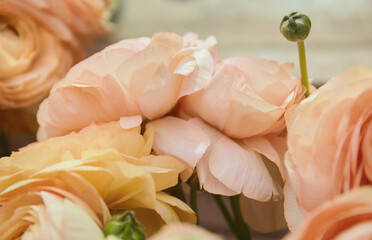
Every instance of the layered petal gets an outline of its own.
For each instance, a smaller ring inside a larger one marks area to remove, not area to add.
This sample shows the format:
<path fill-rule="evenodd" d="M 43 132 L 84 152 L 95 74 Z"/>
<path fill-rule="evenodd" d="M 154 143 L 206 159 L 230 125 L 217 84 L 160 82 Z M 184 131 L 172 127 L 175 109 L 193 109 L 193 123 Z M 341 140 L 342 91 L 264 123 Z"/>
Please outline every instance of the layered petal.
<path fill-rule="evenodd" d="M 0 109 L 11 109 L 24 107 L 38 103 L 47 96 L 53 84 L 62 79 L 70 67 L 82 58 L 82 50 L 77 44 L 73 43 L 74 39 L 68 42 L 60 39 L 47 30 L 43 25 L 38 22 L 24 9 L 15 4 L 11 1 L 2 1 L 0 4 L 0 16 L 3 20 L 3 28 L 0 34 L 0 90 Z"/>
<path fill-rule="evenodd" d="M 198 126 L 208 135 L 211 140 L 211 145 L 203 158 L 205 162 L 201 161 L 197 166 L 200 183 L 207 191 L 217 194 L 230 195 L 242 194 L 249 198 L 255 199 L 261 201 L 266 201 L 270 200 L 272 196 L 278 196 L 279 194 L 276 184 L 273 180 L 260 155 L 256 152 L 242 144 L 241 142 L 232 140 L 217 130 L 211 127 L 199 119 L 190 119 L 189 121 Z M 214 181 L 206 180 L 210 178 L 214 179 Z M 210 187 L 207 183 L 211 183 Z M 199 166 L 202 167 L 199 171 Z M 210 171 L 205 171 L 207 169 Z"/>
<path fill-rule="evenodd" d="M 342 193 L 371 183 L 369 167 L 371 160 L 369 151 L 371 144 L 372 106 L 372 69 L 366 66 L 358 66 L 350 69 L 334 77 L 302 103 L 287 118 L 288 134 L 288 151 L 286 155 L 285 164 L 288 171 L 288 176 L 302 212 L 306 215 L 322 203 Z"/>
<path fill-rule="evenodd" d="M 128 118 L 120 122 L 114 122 L 101 125 L 92 125 L 79 132 L 60 137 L 51 138 L 41 142 L 34 143 L 7 157 L 0 159 L 0 205 L 6 205 L 14 196 L 21 195 L 30 189 L 49 187 L 58 188 L 73 194 L 88 204 L 103 225 L 111 218 L 108 208 L 112 211 L 121 211 L 133 209 L 143 209 L 144 212 L 164 218 L 164 221 L 147 225 L 150 230 L 175 219 L 182 219 L 193 222 L 196 216 L 186 204 L 167 195 L 158 193 L 177 184 L 179 175 L 186 167 L 177 159 L 168 155 L 155 156 L 151 154 L 154 137 L 154 129 L 150 128 L 142 135 L 139 127 L 122 129 L 123 121 L 126 125 Z"/>
<path fill-rule="evenodd" d="M 0 227 L 0 231 L 2 239 L 14 239 L 20 237 L 23 239 L 81 239 L 95 239 L 99 240 L 104 238 L 102 230 L 102 223 L 97 218 L 94 212 L 81 200 L 70 193 L 58 188 L 48 187 L 35 188 L 13 198 L 0 208 L 0 219 L 2 223 Z"/>
<path fill-rule="evenodd" d="M 313 211 L 303 223 L 292 233 L 288 235 L 285 239 L 294 239 L 298 240 L 313 239 L 369 239 L 372 233 L 371 223 L 372 213 L 371 199 L 372 190 L 370 186 L 360 188 L 336 197 L 335 199 L 325 202 Z"/>
<path fill-rule="evenodd" d="M 244 57 L 228 58 L 217 66 L 213 75 L 213 79 L 207 88 L 198 93 L 185 97 L 180 106 L 180 116 L 186 115 L 190 117 L 200 117 L 205 121 L 231 137 L 238 138 L 244 138 L 269 134 L 276 134 L 281 132 L 285 129 L 284 114 L 288 108 L 299 103 L 303 96 L 304 91 L 299 79 L 292 78 L 293 64 L 286 64 L 280 65 L 273 61 Z"/>
<path fill-rule="evenodd" d="M 187 167 L 187 172 L 185 172 L 185 177 L 190 175 L 198 162 L 206 152 L 210 144 L 209 137 L 198 127 L 184 120 L 169 116 L 158 120 L 152 121 L 147 124 L 146 128 L 153 128 L 155 132 L 154 143 L 153 149 L 157 155 L 165 154 L 173 156 L 183 161 L 183 162 Z"/>
<path fill-rule="evenodd" d="M 150 38 L 127 39 L 112 45 L 78 64 L 72 68 L 63 81 L 58 84 L 53 88 L 49 97 L 41 104 L 38 114 L 38 121 L 40 125 L 38 138 L 42 139 L 54 136 L 64 135 L 72 131 L 80 130 L 93 122 L 98 124 L 118 120 L 123 117 L 141 116 L 145 119 L 155 119 L 163 116 L 171 111 L 181 97 L 200 91 L 210 83 L 214 67 L 213 60 L 210 52 L 202 46 L 198 47 L 186 46 L 182 37 L 172 33 L 156 33 Z"/>
<path fill-rule="evenodd" d="M 185 223 L 174 223 L 169 225 L 165 226 L 158 232 L 149 239 L 152 240 L 184 240 L 188 239 L 209 240 L 221 240 L 223 239 L 219 236 L 209 232 L 200 227 L 193 225 Z"/>

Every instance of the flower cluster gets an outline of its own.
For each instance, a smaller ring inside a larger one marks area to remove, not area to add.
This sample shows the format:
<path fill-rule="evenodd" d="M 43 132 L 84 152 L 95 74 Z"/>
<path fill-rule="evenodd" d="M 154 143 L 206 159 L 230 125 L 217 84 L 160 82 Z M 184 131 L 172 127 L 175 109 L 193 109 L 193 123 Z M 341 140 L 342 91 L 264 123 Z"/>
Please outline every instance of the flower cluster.
<path fill-rule="evenodd" d="M 285 128 L 284 113 L 303 98 L 304 90 L 298 78 L 292 78 L 293 64 L 288 63 L 280 65 L 274 61 L 244 57 L 231 58 L 221 61 L 218 57 L 218 51 L 215 38 L 210 37 L 204 41 L 198 40 L 196 35 L 191 33 L 183 37 L 170 33 L 158 33 L 150 38 L 144 38 L 124 40 L 109 47 L 73 67 L 64 80 L 54 86 L 49 97 L 42 103 L 37 116 L 40 127 L 38 134 L 39 139 L 63 135 L 83 128 L 93 122 L 97 124 L 120 120 L 123 127 L 140 125 L 142 118 L 147 122 L 146 127 L 155 129 L 154 150 L 155 154 L 166 154 L 179 158 L 187 168 L 180 176 L 186 181 L 196 166 L 201 186 L 207 191 L 215 194 L 234 195 L 242 193 L 248 197 L 263 201 L 267 201 L 281 194 L 281 187 L 272 178 L 262 158 L 262 154 L 275 163 L 281 171 L 283 166 L 280 159 L 283 151 L 282 140 Z"/>
<path fill-rule="evenodd" d="M 0 105 L 0 109 L 13 109 L 26 107 L 39 102 L 47 96 L 53 84 L 62 79 L 70 68 L 76 63 L 82 59 L 83 55 L 81 40 L 105 33 L 107 28 L 105 23 L 109 16 L 109 8 L 113 3 L 109 1 L 92 1 L 84 0 L 74 1 L 64 0 L 60 1 L 48 0 L 35 1 L 31 0 L 5 0 L 0 2 Z"/>
<path fill-rule="evenodd" d="M 72 133 L 65 136 L 50 139 L 38 143 L 34 143 L 7 157 L 1 159 L 0 215 L 3 220 L 0 229 L 0 235 L 8 239 L 31 236 L 35 239 L 45 239 L 50 235 L 54 239 L 103 239 L 102 229 L 111 218 L 112 213 L 119 213 L 126 210 L 134 210 L 138 218 L 144 225 L 148 234 L 153 233 L 165 223 L 169 223 L 182 220 L 195 223 L 196 217 L 193 211 L 184 203 L 176 198 L 161 192 L 166 189 L 178 183 L 178 173 L 184 170 L 184 166 L 175 158 L 168 156 L 155 156 L 150 154 L 155 131 L 149 129 L 142 135 L 139 127 L 128 129 L 123 129 L 118 121 L 105 124 L 90 126 L 77 133 Z"/>
<path fill-rule="evenodd" d="M 215 195 L 231 196 L 236 235 L 246 236 L 245 222 L 255 221 L 254 229 L 268 232 L 283 227 L 279 214 L 270 223 L 265 220 L 268 207 L 283 208 L 282 201 L 283 196 L 285 215 L 289 228 L 296 231 L 287 239 L 311 239 L 337 237 L 348 239 L 357 232 L 362 237 L 370 234 L 371 187 L 358 188 L 372 183 L 372 69 L 366 66 L 352 68 L 330 80 L 321 88 L 309 91 L 293 73 L 294 64 L 247 57 L 220 59 L 216 40 L 213 36 L 201 41 L 194 32 L 182 36 L 172 33 L 157 33 L 150 37 L 124 40 L 110 46 L 74 66 L 63 79 L 54 85 L 49 96 L 41 103 L 37 117 L 39 125 L 38 141 L 0 160 L 0 220 L 4 223 L 0 228 L 0 235 L 9 238 L 27 237 L 31 239 L 64 238 L 61 233 L 68 233 L 67 239 L 105 239 L 119 239 L 132 234 L 134 239 L 143 239 L 142 224 L 149 237 L 165 224 L 183 221 L 195 224 L 197 215 L 186 203 L 168 194 L 170 188 L 178 185 L 181 180 Z M 190 226 L 176 224 L 154 235 L 153 239 L 173 239 L 173 235 L 192 237 L 191 231 L 202 239 L 220 239 L 218 237 Z M 240 203 L 242 210 L 266 208 L 259 217 L 239 215 L 239 196 L 243 199 Z M 89 33 L 82 24 L 71 29 L 82 36 Z M 38 14 L 49 14 L 54 11 L 40 8 Z M 70 19 L 60 19 L 67 27 Z M 73 9 L 73 3 L 62 9 Z M 21 8 L 26 1 L 15 5 Z"/>

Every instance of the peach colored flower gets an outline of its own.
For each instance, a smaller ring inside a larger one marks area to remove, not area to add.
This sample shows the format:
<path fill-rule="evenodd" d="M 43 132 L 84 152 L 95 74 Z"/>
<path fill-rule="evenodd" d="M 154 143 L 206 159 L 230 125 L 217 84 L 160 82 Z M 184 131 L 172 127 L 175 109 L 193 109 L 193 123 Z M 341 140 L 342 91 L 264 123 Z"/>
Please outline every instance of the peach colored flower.
<path fill-rule="evenodd" d="M 370 239 L 372 235 L 372 186 L 366 186 L 338 196 L 331 200 L 325 202 L 316 208 L 314 210 L 302 224 L 295 231 L 284 238 L 286 240 L 311 240 L 330 239 L 345 240 Z"/>
<path fill-rule="evenodd" d="M 153 130 L 149 129 L 143 136 L 140 132 L 140 127 L 128 129 L 122 129 L 119 122 L 112 122 L 100 126 L 92 125 L 77 133 L 72 133 L 62 137 L 52 138 L 38 143 L 34 143 L 7 157 L 0 159 L 0 205 L 5 204 L 15 195 L 31 188 L 49 186 L 66 189 L 85 201 L 96 198 L 93 193 L 99 196 L 111 211 L 121 211 L 131 209 L 136 211 L 140 220 L 145 219 L 149 216 L 155 216 L 160 220 L 155 222 L 144 222 L 147 232 L 152 233 L 165 223 L 181 221 L 196 222 L 196 215 L 184 202 L 160 192 L 177 184 L 179 173 L 184 170 L 184 166 L 176 159 L 169 156 L 157 156 L 151 155 L 153 136 Z M 105 224 L 109 217 L 101 212 L 98 216 Z M 93 194 L 88 194 L 87 189 L 92 189 Z"/>
<path fill-rule="evenodd" d="M 305 216 L 323 202 L 351 189 L 364 185 L 370 185 L 372 181 L 372 68 L 365 66 L 360 66 L 349 69 L 331 79 L 297 107 L 288 117 L 288 150 L 285 161 L 291 186 L 297 198 L 298 205 Z M 289 207 L 288 212 L 293 210 Z"/>
<path fill-rule="evenodd" d="M 24 10 L 13 4 L 8 1 L 0 1 L 0 17 L 2 20 L 0 26 L 0 109 L 8 109 L 25 107 L 38 102 L 45 98 L 54 83 L 62 79 L 68 70 L 81 56 L 81 49 L 72 47 L 74 39 L 69 39 L 69 42 L 62 41 Z"/>
<path fill-rule="evenodd" d="M 47 240 L 51 239 L 60 240 L 88 240 L 92 239 L 99 240 L 103 240 L 104 238 L 102 230 L 103 224 L 97 217 L 94 212 L 87 204 L 77 197 L 66 191 L 58 188 L 50 187 L 37 187 L 29 190 L 13 197 L 4 205 L 0 209 L 0 239 L 30 239 Z M 89 202 L 95 202 L 92 198 Z"/>
<path fill-rule="evenodd" d="M 299 79 L 292 78 L 293 64 L 278 65 L 275 61 L 242 57 L 228 59 L 217 65 L 214 72 L 212 82 L 204 89 L 196 93 L 183 98 L 177 110 L 180 117 L 191 120 L 187 121 L 169 117 L 151 122 L 147 124 L 155 129 L 154 152 L 164 154 L 169 154 L 183 160 L 187 164 L 189 173 L 196 166 L 201 186 L 207 191 L 215 194 L 236 195 L 241 193 L 247 197 L 261 201 L 268 201 L 274 196 L 275 200 L 282 192 L 281 181 L 275 181 L 267 169 L 268 162 L 261 157 L 264 155 L 278 166 L 283 174 L 284 169 L 281 161 L 285 151 L 285 136 L 280 135 L 285 128 L 284 115 L 287 109 L 297 104 L 303 98 L 304 90 Z M 199 149 L 206 153 L 202 154 L 188 150 L 199 143 L 203 138 L 210 139 L 209 144 L 206 139 Z"/>
<path fill-rule="evenodd" d="M 67 134 L 72 131 L 81 129 L 93 122 L 97 123 L 108 122 L 124 117 L 140 115 L 144 118 L 153 119 L 160 117 L 168 113 L 182 96 L 188 95 L 199 91 L 209 84 L 213 70 L 213 58 L 208 50 L 197 47 L 183 47 L 190 45 L 190 41 L 185 42 L 182 37 L 172 33 L 158 33 L 149 38 L 144 38 L 124 40 L 108 47 L 100 52 L 74 66 L 63 80 L 54 86 L 49 97 L 41 105 L 38 115 L 38 121 L 40 125 L 39 134 L 40 139 Z"/>
<path fill-rule="evenodd" d="M 285 129 L 284 114 L 288 108 L 298 103 L 302 99 L 304 91 L 300 81 L 292 77 L 294 65 L 289 63 L 279 65 L 277 62 L 263 59 L 257 59 L 246 57 L 235 57 L 224 60 L 221 64 L 216 67 L 211 84 L 201 91 L 186 97 L 182 100 L 180 108 L 183 115 L 194 117 L 199 117 L 228 136 L 240 139 L 249 137 L 280 133 Z"/>
<path fill-rule="evenodd" d="M 164 226 L 160 231 L 150 238 L 150 240 L 221 240 L 223 239 L 219 236 L 215 234 L 209 232 L 198 226 L 184 223 L 174 223 L 176 224 L 172 224 Z"/>
<path fill-rule="evenodd" d="M 108 22 L 110 15 L 110 8 L 115 5 L 116 0 L 79 0 L 75 1 L 71 0 L 62 0 L 58 1 L 50 0 L 5 0 L 11 3 L 18 6 L 26 11 L 34 17 L 42 22 L 45 22 L 51 29 L 57 27 L 58 29 L 51 30 L 62 33 L 63 32 L 71 32 L 79 36 L 90 37 L 97 35 L 101 35 L 107 32 Z"/>

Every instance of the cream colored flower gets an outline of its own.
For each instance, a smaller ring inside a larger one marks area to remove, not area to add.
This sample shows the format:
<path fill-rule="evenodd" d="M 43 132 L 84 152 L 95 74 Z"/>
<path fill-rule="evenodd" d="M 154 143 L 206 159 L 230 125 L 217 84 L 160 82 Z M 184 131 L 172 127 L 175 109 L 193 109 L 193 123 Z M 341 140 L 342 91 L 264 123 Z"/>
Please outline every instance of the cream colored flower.
<path fill-rule="evenodd" d="M 63 40 L 52 33 L 40 22 L 36 20 L 24 10 L 8 1 L 0 1 L 0 109 L 8 109 L 19 108 L 31 105 L 40 101 L 47 96 L 53 84 L 62 79 L 68 70 L 81 56 L 81 50 L 72 37 Z"/>
<path fill-rule="evenodd" d="M 103 240 L 104 238 L 102 230 L 103 224 L 92 209 L 83 201 L 71 193 L 60 188 L 50 187 L 45 186 L 32 188 L 13 197 L 4 205 L 0 209 L 0 239 L 4 240 L 11 239 L 48 240 Z M 90 203 L 94 202 L 94 199 L 89 199 Z M 83 191 L 89 191 L 87 188 Z"/>
<path fill-rule="evenodd" d="M 178 183 L 178 175 L 185 167 L 176 159 L 169 156 L 158 156 L 150 155 L 154 132 L 150 129 L 142 136 L 139 127 L 124 130 L 117 121 L 99 126 L 92 125 L 77 133 L 72 133 L 62 137 L 53 138 L 37 143 L 33 143 L 8 157 L 0 159 L 0 204 L 6 204 L 13 196 L 34 187 L 52 186 L 57 187 L 65 187 L 86 202 L 92 197 L 87 194 L 86 189 L 93 188 L 110 210 L 121 211 L 129 209 L 133 209 L 146 219 L 147 214 L 156 216 L 163 221 L 154 222 L 148 221 L 144 223 L 147 232 L 151 233 L 164 223 L 168 223 L 176 221 L 183 221 L 196 222 L 195 214 L 184 202 L 160 192 Z M 104 223 L 108 220 L 107 214 L 98 214 Z"/>

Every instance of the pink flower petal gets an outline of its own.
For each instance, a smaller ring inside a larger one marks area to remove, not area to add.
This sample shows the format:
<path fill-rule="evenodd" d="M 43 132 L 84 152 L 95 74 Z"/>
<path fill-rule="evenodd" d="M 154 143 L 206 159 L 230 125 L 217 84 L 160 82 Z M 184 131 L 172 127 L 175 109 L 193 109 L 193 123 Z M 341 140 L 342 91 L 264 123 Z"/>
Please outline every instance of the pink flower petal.
<path fill-rule="evenodd" d="M 202 184 L 208 183 L 210 186 L 203 186 L 206 190 L 210 189 L 217 194 L 221 194 L 232 195 L 242 193 L 247 197 L 262 201 L 269 201 L 273 195 L 279 195 L 276 186 L 259 154 L 248 148 L 239 144 L 203 122 L 199 119 L 190 119 L 189 121 L 200 127 L 209 137 L 212 143 L 207 153 L 198 164 L 198 173 Z M 211 172 L 208 172 L 208 167 Z"/>
<path fill-rule="evenodd" d="M 142 117 L 140 115 L 136 115 L 136 116 L 125 117 L 121 117 L 120 120 L 120 126 L 124 129 L 130 129 L 141 125 L 142 121 Z"/>
<path fill-rule="evenodd" d="M 166 117 L 161 119 L 149 122 L 146 126 L 146 128 L 154 128 L 155 133 L 153 149 L 155 153 L 160 155 L 163 154 L 174 156 L 182 160 L 184 164 L 186 164 L 188 168 L 193 169 L 209 147 L 210 141 L 207 135 L 198 127 L 184 120 L 173 117 Z"/>

